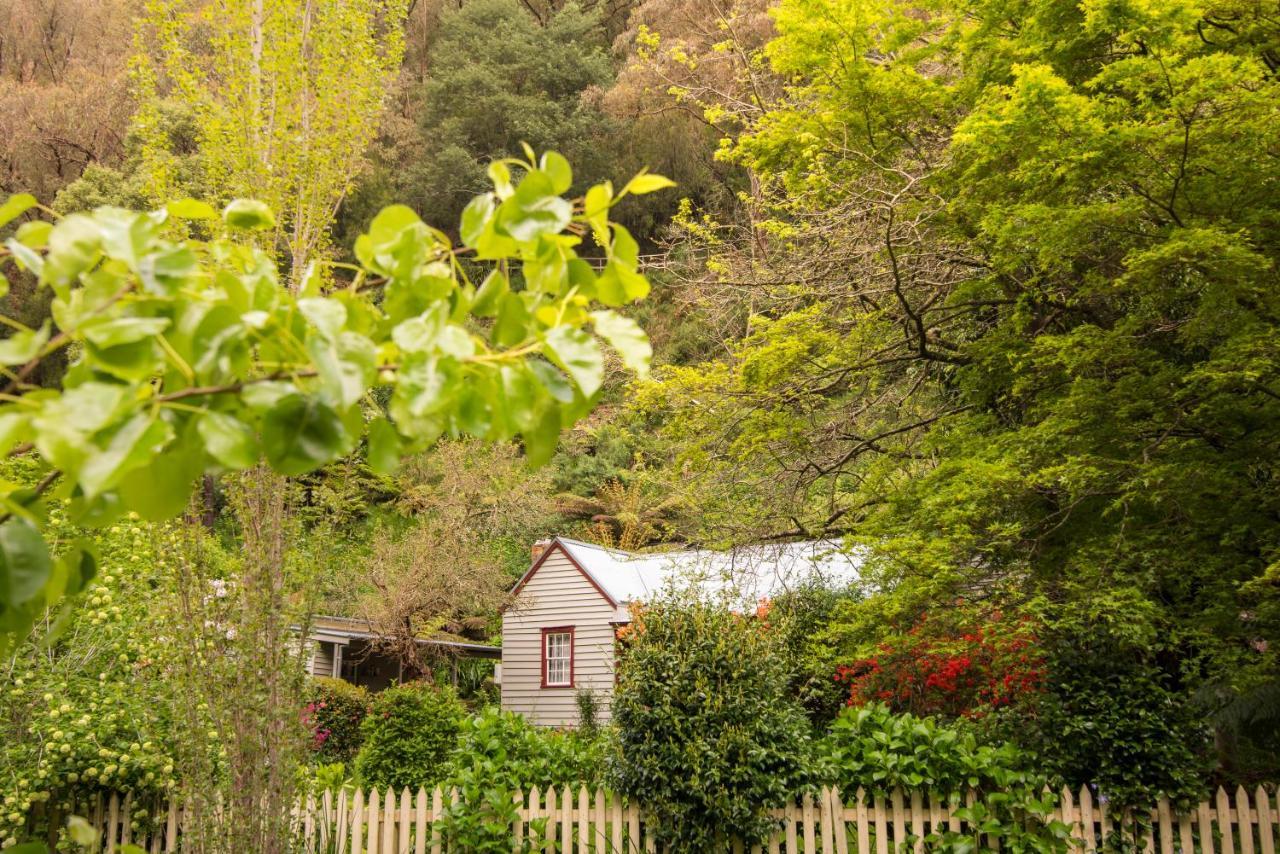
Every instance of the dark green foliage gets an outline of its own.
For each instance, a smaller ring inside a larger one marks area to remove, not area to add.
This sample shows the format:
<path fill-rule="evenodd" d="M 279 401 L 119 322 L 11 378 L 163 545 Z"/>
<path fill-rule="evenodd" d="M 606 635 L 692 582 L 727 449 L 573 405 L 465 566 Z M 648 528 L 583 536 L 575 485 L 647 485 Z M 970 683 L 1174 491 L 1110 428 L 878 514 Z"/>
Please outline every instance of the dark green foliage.
<path fill-rule="evenodd" d="M 341 679 L 319 677 L 312 681 L 307 705 L 304 709 L 304 718 L 313 735 L 312 748 L 323 762 L 349 762 L 360 748 L 363 740 L 361 725 L 370 709 L 371 701 L 369 693 L 363 686 L 354 685 Z"/>
<path fill-rule="evenodd" d="M 1185 804 L 1205 797 L 1210 741 L 1203 710 L 1185 697 L 1182 674 L 1168 669 L 1178 658 L 1178 651 L 1168 639 L 1169 627 L 1149 623 L 1149 610 L 1125 605 L 1121 596 L 1099 596 L 1047 609 L 1041 641 L 1046 658 L 1044 691 L 1031 704 L 1000 719 L 996 729 L 1038 754 L 1043 770 L 1074 788 L 1093 783 L 1112 803 L 1138 806 L 1152 803 L 1162 794 Z"/>
<path fill-rule="evenodd" d="M 443 15 L 430 51 L 431 75 L 421 94 L 424 110 L 420 126 L 426 155 L 411 169 L 406 181 L 407 199 L 434 225 L 453 228 L 464 205 L 485 182 L 485 169 L 489 160 L 519 153 L 522 141 L 539 150 L 554 146 L 575 164 L 577 190 L 605 165 L 597 143 L 610 122 L 585 94 L 589 89 L 606 85 L 612 78 L 612 65 L 595 15 L 569 3 L 542 25 L 516 0 L 475 0 Z"/>
<path fill-rule="evenodd" d="M 909 714 L 896 714 L 880 703 L 841 712 L 828 734 L 819 744 L 819 769 L 825 783 L 839 786 L 846 793 L 860 789 L 883 794 L 895 788 L 937 792 L 960 804 L 963 791 L 977 790 L 977 802 L 956 812 L 999 836 L 1002 845 L 1021 851 L 1067 851 L 1068 826 L 1048 820 L 1057 798 L 1043 793 L 1050 778 L 1035 769 L 1035 757 L 1010 743 L 994 745 L 980 744 L 972 733 Z M 981 844 L 975 834 L 966 836 L 949 831 L 930 835 L 926 844 L 929 851 L 971 851 Z"/>
<path fill-rule="evenodd" d="M 614 771 L 617 789 L 648 804 L 656 821 L 658 837 L 676 850 L 709 851 L 726 832 L 733 831 L 749 842 L 763 839 L 773 826 L 767 810 L 782 804 L 803 785 L 811 741 L 803 712 L 785 690 L 790 676 L 780 636 L 764 622 L 734 614 L 719 605 L 691 600 L 659 602 L 636 616 L 621 663 L 612 717 L 618 731 L 620 758 Z"/>
<path fill-rule="evenodd" d="M 447 772 L 447 762 L 454 749 L 466 712 L 452 689 L 416 682 L 393 687 L 376 695 L 370 713 L 360 726 L 364 742 L 356 758 L 355 772 L 362 785 L 398 789 L 435 785 Z"/>

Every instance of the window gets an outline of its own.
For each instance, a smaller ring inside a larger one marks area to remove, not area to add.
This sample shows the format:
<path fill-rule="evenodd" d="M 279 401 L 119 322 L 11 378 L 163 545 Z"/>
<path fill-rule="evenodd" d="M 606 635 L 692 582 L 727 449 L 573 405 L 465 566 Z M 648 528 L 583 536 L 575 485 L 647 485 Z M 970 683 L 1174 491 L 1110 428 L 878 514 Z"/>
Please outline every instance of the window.
<path fill-rule="evenodd" d="M 542 629 L 542 687 L 573 687 L 573 675 L 574 654 L 573 649 L 574 631 L 573 627 L 558 627 Z"/>

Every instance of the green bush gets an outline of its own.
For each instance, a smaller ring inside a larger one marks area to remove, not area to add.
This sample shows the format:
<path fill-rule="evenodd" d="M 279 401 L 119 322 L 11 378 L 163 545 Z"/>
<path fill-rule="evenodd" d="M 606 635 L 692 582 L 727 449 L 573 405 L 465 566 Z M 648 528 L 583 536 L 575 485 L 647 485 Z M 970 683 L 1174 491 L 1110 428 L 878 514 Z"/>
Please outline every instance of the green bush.
<path fill-rule="evenodd" d="M 364 742 L 356 757 L 355 772 L 361 785 L 395 789 L 431 786 L 444 778 L 466 711 L 453 689 L 415 682 L 393 687 L 374 696 L 371 710 L 360 726 Z"/>
<path fill-rule="evenodd" d="M 362 744 L 361 723 L 369 712 L 371 700 L 367 689 L 336 678 L 319 677 L 312 680 L 307 704 L 304 708 L 304 718 L 313 735 L 311 747 L 321 759 L 328 762 L 349 762 L 355 755 Z"/>
<path fill-rule="evenodd" d="M 787 691 L 790 674 L 778 632 L 764 621 L 732 614 L 728 608 L 687 597 L 671 599 L 636 614 L 621 661 L 614 710 L 621 755 L 614 774 L 619 791 L 644 801 L 652 810 L 659 840 L 677 850 L 712 850 L 722 843 L 722 835 L 730 829 L 750 844 L 764 839 L 774 826 L 768 811 L 786 802 L 804 783 L 811 738 L 804 714 Z"/>
<path fill-rule="evenodd" d="M 1048 819 L 1057 799 L 1044 791 L 1049 779 L 1033 770 L 1035 758 L 1009 742 L 996 745 L 980 744 L 973 733 L 909 714 L 897 714 L 881 703 L 842 711 L 818 746 L 817 772 L 824 782 L 850 794 L 861 787 L 872 793 L 885 793 L 894 788 L 925 790 L 948 795 L 957 806 L 964 791 L 972 788 L 980 794 L 975 804 L 954 810 L 956 815 L 1001 840 L 1002 844 L 1014 850 L 1066 851 L 1069 829 L 1065 824 Z M 977 834 L 964 835 L 950 831 L 931 834 L 926 841 L 928 850 L 964 852 L 981 849 Z"/>
<path fill-rule="evenodd" d="M 604 732 L 557 731 L 537 728 L 520 715 L 489 708 L 464 723 L 446 786 L 458 788 L 459 802 L 447 810 L 442 825 L 445 838 L 456 847 L 469 852 L 511 852 L 511 826 L 517 815 L 513 799 L 516 789 L 526 792 L 535 785 L 544 790 L 551 785 L 584 784 L 592 788 L 604 782 L 608 741 Z"/>

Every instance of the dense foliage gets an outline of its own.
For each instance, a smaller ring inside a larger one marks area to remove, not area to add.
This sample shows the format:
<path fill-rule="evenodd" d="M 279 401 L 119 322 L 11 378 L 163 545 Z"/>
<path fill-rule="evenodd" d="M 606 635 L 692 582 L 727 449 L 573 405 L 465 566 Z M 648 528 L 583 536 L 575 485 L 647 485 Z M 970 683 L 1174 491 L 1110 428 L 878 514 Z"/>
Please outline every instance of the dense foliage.
<path fill-rule="evenodd" d="M 707 364 L 665 367 L 636 397 L 636 411 L 669 442 L 698 537 L 715 540 L 846 534 L 869 548 L 867 612 L 903 621 L 961 599 L 1008 592 L 1011 617 L 1038 597 L 1090 613 L 1122 600 L 1161 648 L 1146 664 L 1173 694 L 1159 725 L 1176 740 L 1185 710 L 1213 725 L 1223 776 L 1275 774 L 1276 764 L 1257 759 L 1273 742 L 1280 631 L 1276 462 L 1280 439 L 1280 380 L 1276 171 L 1277 95 L 1275 21 L 1249 2 L 1080 3 L 1074 1 L 897 3 L 782 0 L 773 11 L 778 34 L 756 58 L 788 86 L 753 109 L 740 93 L 759 87 L 684 87 L 709 108 L 740 123 L 721 152 L 759 179 L 753 217 L 687 215 L 685 231 L 713 257 L 690 296 L 722 317 L 728 352 Z M 733 312 L 750 293 L 747 319 Z"/>
<path fill-rule="evenodd" d="M 370 463 L 381 472 L 393 469 L 402 453 L 454 432 L 496 440 L 520 436 L 532 462 L 550 458 L 562 428 L 589 411 L 603 380 L 604 354 L 588 327 L 612 344 L 628 366 L 647 371 L 651 348 L 638 325 L 609 308 L 588 312 L 592 300 L 616 307 L 646 296 L 650 285 L 636 270 L 636 242 L 607 216 L 619 197 L 669 187 L 667 179 L 644 173 L 616 193 L 610 183 L 597 184 L 576 205 L 560 195 L 573 184 L 569 163 L 553 152 L 533 162 L 497 161 L 489 171 L 495 190 L 474 197 L 463 216 L 460 247 L 401 205 L 384 209 L 357 242 L 358 274 L 347 289 L 323 293 L 319 277 L 308 276 L 296 291 L 281 287 L 276 264 L 251 235 L 274 225 L 274 215 L 261 203 L 237 199 L 219 215 L 207 204 L 186 199 L 149 214 L 106 208 L 49 222 L 27 221 L 0 253 L 54 292 L 52 321 L 34 329 L 22 326 L 0 344 L 0 362 L 17 368 L 4 393 L 22 392 L 0 409 L 3 450 L 31 445 L 49 471 L 35 491 L 7 490 L 0 536 L 0 642 L 21 636 L 64 589 L 74 593 L 93 573 L 92 556 L 76 548 L 54 563 L 37 525 L 41 494 L 61 478 L 76 520 L 104 525 L 128 508 L 156 520 L 182 512 L 201 473 L 250 468 L 262 457 L 281 474 L 297 476 L 348 454 L 367 433 Z M 74 345 L 79 350 L 58 391 L 24 387 L 24 379 L 46 356 Z M 591 231 L 609 258 L 599 275 L 574 252 L 581 238 L 561 232 Z M 455 258 L 464 248 L 492 266 L 478 287 Z M 16 195 L 0 208 L 0 227 L 35 206 L 34 198 Z M 392 389 L 385 411 L 365 412 L 365 396 L 376 385 Z M 188 227 L 212 232 L 210 241 L 172 239 Z M 508 278 L 511 260 L 520 259 L 524 287 Z M 493 317 L 487 329 L 467 319 Z"/>
<path fill-rule="evenodd" d="M 423 682 L 412 682 L 390 688 L 375 695 L 370 711 L 360 725 L 362 744 L 355 761 L 355 774 L 362 785 L 398 791 L 405 787 L 431 786 L 443 778 L 465 716 L 465 709 L 452 689 Z"/>
<path fill-rule="evenodd" d="M 0 723 L 0 846 L 12 844 L 21 837 L 29 809 L 35 804 L 58 809 L 99 791 L 133 792 L 139 813 L 128 818 L 139 825 L 148 820 L 154 800 L 170 796 L 177 784 L 173 743 L 174 724 L 160 686 L 167 672 L 167 630 L 151 607 L 157 586 L 164 582 L 158 563 L 158 532 L 151 526 L 126 517 L 94 537 L 103 570 L 88 587 L 79 608 L 61 617 L 65 622 L 59 642 L 49 650 L 27 645 L 4 663 Z M 65 505 L 51 507 L 48 533 L 56 541 L 81 536 L 69 523 Z M 8 462 L 4 476 L 21 483 L 31 466 Z"/>
<path fill-rule="evenodd" d="M 682 850 L 711 850 L 730 827 L 747 840 L 763 840 L 771 827 L 768 810 L 785 802 L 804 782 L 810 746 L 810 728 L 798 704 L 787 693 L 789 671 L 778 633 L 765 622 L 733 613 L 723 604 L 690 599 L 656 602 L 633 614 L 621 659 L 613 711 L 620 753 L 613 777 L 618 790 L 649 805 L 660 839 Z"/>
<path fill-rule="evenodd" d="M 1010 743 L 995 745 L 979 744 L 973 734 L 910 714 L 895 714 L 882 704 L 871 704 L 839 714 L 817 749 L 823 778 L 848 793 L 861 789 L 882 795 L 894 789 L 925 791 L 949 798 L 958 815 L 1000 837 L 1001 845 L 1024 851 L 1068 851 L 1069 826 L 1049 818 L 1057 799 L 1046 790 L 1051 778 L 1034 768 L 1037 759 Z M 950 830 L 931 834 L 926 843 L 929 850 L 964 852 L 982 848 L 978 833 L 965 835 Z M 974 789 L 979 797 L 969 805 L 962 794 Z"/>
<path fill-rule="evenodd" d="M 527 795 L 535 785 L 544 793 L 548 787 L 575 786 L 586 785 L 593 789 L 604 782 L 607 739 L 599 732 L 562 732 L 537 728 L 520 715 L 489 708 L 471 718 L 463 725 L 445 785 L 458 791 L 458 801 L 447 809 L 442 826 L 446 839 L 472 853 L 512 851 L 511 824 L 518 818 L 514 798 L 517 791 Z M 529 841 L 530 850 L 536 850 L 536 843 Z"/>
<path fill-rule="evenodd" d="M 334 762 L 348 762 L 354 758 L 363 741 L 362 723 L 370 711 L 371 699 L 367 689 L 336 678 L 320 677 L 313 680 L 307 705 L 303 709 L 304 723 L 312 733 L 312 749 L 323 760 Z"/>

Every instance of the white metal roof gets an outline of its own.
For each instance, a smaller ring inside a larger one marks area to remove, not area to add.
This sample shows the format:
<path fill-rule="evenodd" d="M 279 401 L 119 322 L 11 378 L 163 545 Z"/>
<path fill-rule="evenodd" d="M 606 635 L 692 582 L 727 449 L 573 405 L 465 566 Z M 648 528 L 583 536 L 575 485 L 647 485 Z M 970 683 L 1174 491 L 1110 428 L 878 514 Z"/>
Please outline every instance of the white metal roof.
<path fill-rule="evenodd" d="M 557 536 L 556 541 L 607 595 L 620 605 L 653 598 L 661 593 L 690 587 L 743 604 L 751 604 L 811 584 L 844 588 L 858 579 L 862 558 L 860 554 L 849 554 L 836 542 L 825 540 L 740 547 L 730 551 L 688 550 L 659 553 L 630 553 Z"/>

